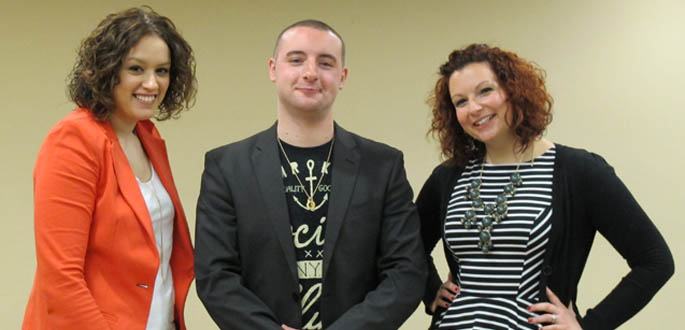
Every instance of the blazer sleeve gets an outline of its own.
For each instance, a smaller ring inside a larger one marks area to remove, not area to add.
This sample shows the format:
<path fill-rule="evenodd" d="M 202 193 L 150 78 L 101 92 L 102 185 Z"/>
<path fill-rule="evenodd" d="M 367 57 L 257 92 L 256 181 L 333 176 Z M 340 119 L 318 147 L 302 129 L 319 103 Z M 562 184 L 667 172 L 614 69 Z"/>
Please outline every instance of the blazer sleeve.
<path fill-rule="evenodd" d="M 417 198 L 416 203 L 420 221 L 420 228 L 425 257 L 427 261 L 428 276 L 423 300 L 425 307 L 425 312 L 430 315 L 431 314 L 430 307 L 440 287 L 443 283 L 438 272 L 431 254 L 435 246 L 442 236 L 442 231 L 441 227 L 442 223 L 441 217 L 442 211 L 441 202 L 443 198 L 440 192 L 440 186 L 447 183 L 440 181 L 439 174 L 440 167 L 436 167 L 431 174 L 423 186 Z"/>
<path fill-rule="evenodd" d="M 415 206 L 412 201 L 413 193 L 406 178 L 402 156 L 401 152 L 397 152 L 393 163 L 385 193 L 381 233 L 379 240 L 379 254 L 378 258 L 379 280 L 378 286 L 367 294 L 364 300 L 351 308 L 329 326 L 328 330 L 369 329 L 398 329 L 403 322 L 409 317 L 416 308 L 423 294 L 426 275 L 423 247 L 420 239 L 418 218 Z"/>
<path fill-rule="evenodd" d="M 39 291 L 38 295 L 47 311 L 37 311 L 48 329 L 105 329 L 109 328 L 85 281 L 84 266 L 98 187 L 99 170 L 104 149 L 100 150 L 96 146 L 97 140 L 75 121 L 58 124 L 47 136 L 40 150 L 34 171 L 34 214 L 37 263 L 36 282 Z"/>
<path fill-rule="evenodd" d="M 209 152 L 205 158 L 205 165 L 197 207 L 197 216 L 195 246 L 195 267 L 197 292 L 206 309 L 220 329 L 269 329 L 280 330 L 281 326 L 269 308 L 255 295 L 242 285 L 240 253 L 238 244 L 237 223 L 231 188 L 224 179 L 217 161 L 214 157 L 215 153 Z"/>
<path fill-rule="evenodd" d="M 586 205 L 587 217 L 595 228 L 603 235 L 628 263 L 630 271 L 606 297 L 593 308 L 588 310 L 582 321 L 584 329 L 614 329 L 631 317 L 644 307 L 672 275 L 674 271 L 674 261 L 666 242 L 655 226 L 611 167 L 599 156 L 592 153 L 593 160 L 587 162 L 583 172 L 586 190 L 581 197 Z"/>

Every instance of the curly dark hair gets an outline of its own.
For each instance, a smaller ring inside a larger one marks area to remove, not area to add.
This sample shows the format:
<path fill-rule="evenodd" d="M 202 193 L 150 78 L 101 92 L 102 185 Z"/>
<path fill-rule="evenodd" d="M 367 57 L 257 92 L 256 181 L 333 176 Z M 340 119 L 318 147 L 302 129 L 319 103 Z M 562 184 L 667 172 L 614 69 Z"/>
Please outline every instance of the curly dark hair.
<path fill-rule="evenodd" d="M 69 76 L 68 92 L 71 99 L 80 107 L 88 108 L 98 120 L 107 120 L 116 107 L 113 95 L 114 88 L 119 82 L 119 74 L 123 61 L 128 53 L 144 36 L 155 35 L 163 39 L 169 48 L 171 60 L 170 83 L 165 96 L 159 107 L 159 111 L 155 118 L 161 120 L 178 117 L 181 111 L 193 106 L 197 89 L 197 81 L 195 77 L 195 61 L 192 49 L 179 33 L 171 20 L 157 13 L 149 7 L 144 6 L 126 10 L 108 15 L 80 45 L 76 62 Z"/>
<path fill-rule="evenodd" d="M 543 134 L 552 119 L 552 97 L 548 94 L 545 84 L 545 71 L 535 64 L 520 57 L 517 54 L 484 44 L 472 44 L 462 49 L 455 50 L 448 56 L 448 61 L 440 66 L 439 71 L 440 76 L 428 100 L 433 116 L 428 134 L 432 134 L 440 141 L 442 156 L 450 163 L 457 165 L 465 165 L 470 159 L 481 159 L 485 154 L 485 144 L 467 135 L 457 120 L 456 112 L 449 91 L 449 79 L 454 72 L 463 68 L 470 63 L 488 63 L 496 76 L 499 84 L 505 91 L 512 110 L 512 121 L 510 125 L 519 139 L 519 146 L 523 151 L 537 137 Z"/>

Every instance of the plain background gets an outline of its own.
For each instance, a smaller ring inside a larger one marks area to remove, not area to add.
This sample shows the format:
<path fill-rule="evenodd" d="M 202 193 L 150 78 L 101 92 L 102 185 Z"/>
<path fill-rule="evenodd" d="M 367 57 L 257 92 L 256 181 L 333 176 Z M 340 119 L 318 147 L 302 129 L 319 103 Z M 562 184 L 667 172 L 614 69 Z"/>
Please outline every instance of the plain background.
<path fill-rule="evenodd" d="M 157 124 L 166 141 L 177 186 L 193 233 L 195 210 L 205 151 L 248 136 L 270 126 L 275 120 L 276 91 L 268 78 L 267 65 L 278 31 L 298 19 L 318 18 L 332 25 L 346 39 L 349 80 L 335 103 L 336 120 L 347 129 L 403 149 L 409 181 L 417 193 L 433 167 L 440 162 L 436 141 L 425 136 L 429 123 L 429 108 L 424 102 L 437 77 L 436 71 L 451 50 L 476 42 L 501 46 L 535 62 L 546 70 L 548 87 L 555 100 L 553 122 L 546 135 L 553 141 L 598 152 L 608 160 L 664 235 L 678 263 L 685 245 L 683 217 L 684 119 L 685 2 L 681 0 L 625 1 L 382 1 L 364 0 L 330 1 L 147 1 L 159 13 L 171 18 L 196 52 L 199 91 L 196 106 L 179 119 Z M 32 171 L 38 149 L 47 131 L 74 107 L 65 94 L 65 80 L 73 64 L 77 46 L 106 14 L 143 3 L 135 1 L 27 1 L 3 1 L 0 5 L 1 74 L 0 94 L 3 103 L 0 124 L 1 165 L 0 216 L 3 225 L 0 231 L 0 323 L 4 329 L 19 329 L 35 271 L 32 196 Z M 594 305 L 610 291 L 628 269 L 622 257 L 598 235 L 580 285 L 578 303 L 582 312 Z M 677 328 L 682 316 L 682 294 L 685 290 L 685 279 L 678 272 L 645 309 L 621 329 Z M 190 329 L 216 329 L 192 287 L 185 314 Z M 426 329 L 428 320 L 420 307 L 401 329 Z M 445 276 L 444 258 L 436 248 L 436 257 Z"/>

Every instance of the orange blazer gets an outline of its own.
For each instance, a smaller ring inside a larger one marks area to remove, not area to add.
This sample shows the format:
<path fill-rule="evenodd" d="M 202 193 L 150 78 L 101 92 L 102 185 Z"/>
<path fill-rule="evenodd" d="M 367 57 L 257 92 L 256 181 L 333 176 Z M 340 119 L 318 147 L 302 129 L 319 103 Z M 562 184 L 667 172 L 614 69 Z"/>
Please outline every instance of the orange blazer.
<path fill-rule="evenodd" d="M 109 122 L 98 122 L 87 109 L 76 109 L 55 125 L 48 134 L 39 152 L 34 171 L 34 212 L 37 268 L 33 286 L 24 318 L 23 329 L 124 329 L 128 330 L 145 329 L 159 263 L 159 258 L 150 217 L 134 174 Z M 185 329 L 183 310 L 186 297 L 193 277 L 193 252 L 187 223 L 171 173 L 165 145 L 153 123 L 149 121 L 140 121 L 136 127 L 136 132 L 162 183 L 172 199 L 175 210 L 171 264 L 175 293 L 175 318 L 178 329 Z"/>

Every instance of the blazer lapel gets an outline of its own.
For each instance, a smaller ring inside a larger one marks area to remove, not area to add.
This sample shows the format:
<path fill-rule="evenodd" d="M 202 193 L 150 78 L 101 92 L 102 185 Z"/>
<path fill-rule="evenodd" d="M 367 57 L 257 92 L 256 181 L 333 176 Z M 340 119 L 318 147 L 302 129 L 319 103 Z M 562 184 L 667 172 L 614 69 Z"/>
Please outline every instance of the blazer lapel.
<path fill-rule="evenodd" d="M 180 216 L 185 219 L 176 187 L 169 165 L 169 159 L 166 152 L 166 145 L 162 138 L 149 131 L 153 127 L 151 122 L 147 122 L 150 124 L 147 128 L 142 123 L 138 123 L 138 136 L 155 170 L 159 179 L 169 195 L 174 205 L 174 208 L 177 216 Z"/>
<path fill-rule="evenodd" d="M 151 221 L 148 210 L 134 174 L 129 164 L 126 156 L 118 141 L 117 137 L 109 123 L 104 124 L 111 142 L 112 160 L 118 185 L 122 195 L 133 211 L 140 224 L 146 233 L 150 243 L 156 249 L 156 244 L 154 238 L 154 234 Z"/>
<path fill-rule="evenodd" d="M 356 142 L 350 133 L 335 124 L 335 144 L 333 152 L 331 195 L 326 224 L 324 248 L 323 271 L 324 279 L 326 276 L 328 267 L 334 251 L 338 236 L 349 206 L 358 174 L 360 162 L 360 155 L 357 149 Z"/>
<path fill-rule="evenodd" d="M 164 140 L 148 131 L 149 128 L 145 127 L 142 123 L 138 123 L 137 130 L 139 138 L 152 165 L 164 187 L 170 196 L 170 197 L 178 213 L 178 207 L 177 202 L 179 199 L 172 177 L 170 168 L 167 159 L 166 148 Z"/>
<path fill-rule="evenodd" d="M 258 135 L 256 145 L 251 156 L 251 164 L 254 170 L 258 188 L 268 215 L 282 248 L 294 280 L 298 280 L 295 250 L 292 236 L 290 219 L 285 197 L 285 190 L 281 173 L 281 164 L 279 156 L 280 151 L 277 147 L 276 123 L 270 128 Z"/>
<path fill-rule="evenodd" d="M 184 251 L 192 251 L 190 243 L 190 235 L 185 216 L 178 193 L 175 186 L 166 151 L 165 141 L 156 132 L 153 122 L 147 121 L 143 121 L 138 123 L 136 130 L 137 130 L 139 138 L 162 184 L 171 198 L 175 210 L 174 225 L 174 248 L 182 246 Z M 176 239 L 179 237 L 183 239 Z"/>

